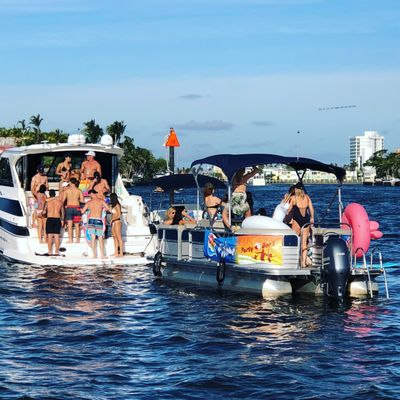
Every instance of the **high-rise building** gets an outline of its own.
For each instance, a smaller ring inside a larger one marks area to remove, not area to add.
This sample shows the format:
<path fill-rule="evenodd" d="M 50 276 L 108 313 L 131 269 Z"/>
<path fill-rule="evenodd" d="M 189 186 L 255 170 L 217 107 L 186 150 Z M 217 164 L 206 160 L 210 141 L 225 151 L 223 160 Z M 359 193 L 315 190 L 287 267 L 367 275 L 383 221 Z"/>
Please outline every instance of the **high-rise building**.
<path fill-rule="evenodd" d="M 365 131 L 363 136 L 356 136 L 350 138 L 350 164 L 356 161 L 357 165 L 357 169 L 362 169 L 365 162 L 376 152 L 384 149 L 384 137 L 379 135 L 377 131 Z"/>

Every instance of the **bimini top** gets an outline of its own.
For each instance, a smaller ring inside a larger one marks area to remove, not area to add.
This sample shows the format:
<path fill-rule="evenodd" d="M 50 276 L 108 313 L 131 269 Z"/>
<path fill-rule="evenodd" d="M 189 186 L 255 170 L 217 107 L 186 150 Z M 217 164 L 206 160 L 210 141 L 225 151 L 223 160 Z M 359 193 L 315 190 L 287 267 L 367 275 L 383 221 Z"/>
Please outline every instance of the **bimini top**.
<path fill-rule="evenodd" d="M 297 171 L 311 170 L 325 172 L 334 174 L 341 183 L 345 177 L 346 173 L 343 168 L 330 164 L 326 164 L 312 159 L 299 157 L 288 157 L 271 154 L 221 154 L 219 155 L 215 155 L 193 161 L 191 167 L 201 164 L 205 164 L 214 165 L 222 169 L 222 170 L 230 182 L 236 172 L 242 168 L 244 168 L 256 165 L 273 164 L 285 164 Z"/>
<path fill-rule="evenodd" d="M 177 189 L 188 188 L 193 188 L 197 187 L 196 180 L 192 174 L 174 174 L 172 175 L 168 175 L 153 179 L 152 184 L 161 188 L 165 191 Z M 204 175 L 197 175 L 197 181 L 200 187 L 204 187 L 206 183 L 212 183 L 215 188 L 226 188 L 226 184 L 222 181 L 216 178 Z"/>

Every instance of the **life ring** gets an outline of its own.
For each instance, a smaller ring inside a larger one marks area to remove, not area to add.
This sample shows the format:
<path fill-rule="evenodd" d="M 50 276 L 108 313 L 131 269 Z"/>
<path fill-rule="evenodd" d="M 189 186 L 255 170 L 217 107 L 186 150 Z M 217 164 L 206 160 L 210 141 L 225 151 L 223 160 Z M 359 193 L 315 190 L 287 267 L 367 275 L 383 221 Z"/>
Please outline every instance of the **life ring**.
<path fill-rule="evenodd" d="M 153 272 L 155 276 L 157 276 L 161 277 L 162 275 L 161 269 L 162 263 L 162 254 L 159 250 L 155 255 L 154 257 L 153 266 Z"/>
<path fill-rule="evenodd" d="M 218 263 L 216 275 L 216 279 L 219 285 L 221 285 L 225 279 L 226 265 L 224 260 L 222 260 Z"/>
<path fill-rule="evenodd" d="M 350 203 L 345 209 L 342 216 L 342 221 L 344 224 L 342 228 L 346 229 L 346 224 L 350 225 L 353 233 L 352 255 L 356 254 L 357 259 L 369 250 L 371 239 L 377 239 L 383 236 L 382 232 L 379 231 L 379 223 L 375 221 L 370 221 L 367 213 L 364 207 L 357 203 Z"/>

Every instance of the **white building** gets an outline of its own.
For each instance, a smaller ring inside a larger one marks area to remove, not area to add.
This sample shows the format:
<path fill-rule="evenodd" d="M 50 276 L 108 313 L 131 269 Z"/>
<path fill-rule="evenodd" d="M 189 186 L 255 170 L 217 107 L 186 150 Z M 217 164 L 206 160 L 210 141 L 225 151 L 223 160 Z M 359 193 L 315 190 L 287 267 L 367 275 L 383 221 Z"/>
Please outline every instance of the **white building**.
<path fill-rule="evenodd" d="M 376 152 L 384 149 L 384 137 L 379 135 L 377 131 L 365 131 L 363 136 L 356 136 L 350 138 L 350 164 L 356 161 L 357 165 L 357 169 L 362 170 L 365 162 Z"/>

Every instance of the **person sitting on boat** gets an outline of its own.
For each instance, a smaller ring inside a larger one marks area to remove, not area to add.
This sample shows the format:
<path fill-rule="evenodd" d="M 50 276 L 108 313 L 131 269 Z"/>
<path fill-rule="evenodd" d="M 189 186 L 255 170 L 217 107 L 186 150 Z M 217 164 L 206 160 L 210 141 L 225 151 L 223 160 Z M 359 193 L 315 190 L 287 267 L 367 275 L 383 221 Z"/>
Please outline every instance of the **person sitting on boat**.
<path fill-rule="evenodd" d="M 60 193 L 68 187 L 68 185 L 64 185 L 64 183 L 68 183 L 70 180 L 71 170 L 72 168 L 71 155 L 68 153 L 64 155 L 64 161 L 59 163 L 57 166 L 56 171 L 55 170 L 56 175 L 60 176 L 59 191 Z"/>
<path fill-rule="evenodd" d="M 231 198 L 231 206 L 232 214 L 241 217 L 247 217 L 251 216 L 251 211 L 250 206 L 248 202 L 246 193 L 247 189 L 247 181 L 261 171 L 257 166 L 254 166 L 251 172 L 245 173 L 245 169 L 243 168 L 237 171 L 233 179 L 233 190 Z"/>
<path fill-rule="evenodd" d="M 203 190 L 204 198 L 205 213 L 211 221 L 215 220 L 219 209 L 221 209 L 224 204 L 220 198 L 214 195 L 215 189 L 214 185 L 212 183 L 208 182 L 205 185 Z"/>
<path fill-rule="evenodd" d="M 163 223 L 167 225 L 183 225 L 187 222 L 195 223 L 196 221 L 189 215 L 185 209 L 178 213 L 175 207 L 169 207 L 166 213 L 166 219 Z"/>
<path fill-rule="evenodd" d="M 87 227 L 89 233 L 91 237 L 91 241 L 92 257 L 97 259 L 97 245 L 96 238 L 98 239 L 100 250 L 100 257 L 105 259 L 105 250 L 104 243 L 105 229 L 103 215 L 103 211 L 107 211 L 110 212 L 111 210 L 105 201 L 98 198 L 96 190 L 89 190 L 90 199 L 85 205 L 82 210 L 82 214 L 89 210 L 88 222 Z"/>
<path fill-rule="evenodd" d="M 108 183 L 106 179 L 102 178 L 99 172 L 95 171 L 93 176 L 93 180 L 89 187 L 89 190 L 94 190 L 98 192 L 98 196 L 99 198 L 104 200 L 106 195 L 110 193 L 111 190 Z"/>
<path fill-rule="evenodd" d="M 37 228 L 39 243 L 43 243 L 45 238 L 45 227 L 46 219 L 44 209 L 47 197 L 45 193 L 46 191 L 46 187 L 43 183 L 39 189 L 39 190 L 36 194 L 37 206 L 36 210 Z"/>
<path fill-rule="evenodd" d="M 83 180 L 90 179 L 88 180 L 93 180 L 94 176 L 94 174 L 97 170 L 101 176 L 101 172 L 102 173 L 100 164 L 95 160 L 96 153 L 91 150 L 86 153 L 85 154 L 87 158 L 82 164 L 80 169 L 81 175 L 81 179 Z"/>
<path fill-rule="evenodd" d="M 78 189 L 79 183 L 75 178 L 71 178 L 70 183 L 68 189 L 62 192 L 60 199 L 63 205 L 66 203 L 66 212 L 65 212 L 67 224 L 68 236 L 69 238 L 68 243 L 73 243 L 73 226 L 75 229 L 75 233 L 76 243 L 80 243 L 80 233 L 81 211 L 80 204 L 84 202 L 84 198 L 82 192 Z"/>
<path fill-rule="evenodd" d="M 123 251 L 122 228 L 122 224 L 121 215 L 122 217 L 121 205 L 119 202 L 118 197 L 116 193 L 110 193 L 111 215 L 112 213 L 111 220 L 111 226 L 112 234 L 114 241 L 114 254 L 111 256 L 119 257 L 123 257 Z"/>
<path fill-rule="evenodd" d="M 63 225 L 64 217 L 64 209 L 63 204 L 59 197 L 56 197 L 56 193 L 54 189 L 50 189 L 49 194 L 50 197 L 47 199 L 44 208 L 44 213 L 47 214 L 46 226 L 46 230 L 48 249 L 48 255 L 59 255 L 60 241 L 60 232 Z M 54 245 L 54 254 L 53 251 L 53 243 Z"/>
<path fill-rule="evenodd" d="M 298 236 L 301 236 L 301 246 L 302 250 L 301 259 L 301 267 L 305 267 L 310 264 L 310 260 L 307 260 L 307 246 L 309 234 L 310 234 L 311 226 L 314 222 L 314 210 L 312 202 L 309 196 L 305 193 L 303 184 L 299 182 L 295 186 L 295 191 L 294 196 L 291 197 L 288 214 L 293 211 L 292 218 L 292 229 L 296 232 Z"/>

